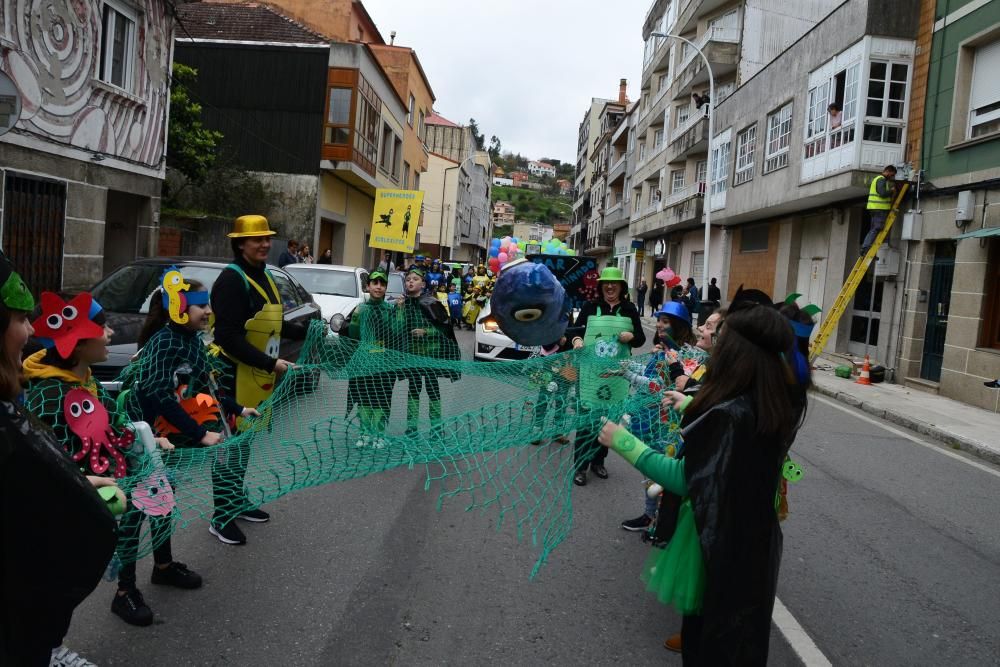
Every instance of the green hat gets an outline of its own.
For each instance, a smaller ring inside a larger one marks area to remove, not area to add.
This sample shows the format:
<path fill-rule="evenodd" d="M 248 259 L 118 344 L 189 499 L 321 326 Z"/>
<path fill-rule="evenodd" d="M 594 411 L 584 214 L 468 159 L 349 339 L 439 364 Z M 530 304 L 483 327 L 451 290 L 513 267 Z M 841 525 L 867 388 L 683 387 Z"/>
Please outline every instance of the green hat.
<path fill-rule="evenodd" d="M 619 282 L 626 283 L 625 278 L 620 268 L 615 266 L 608 266 L 602 270 L 597 282 Z"/>
<path fill-rule="evenodd" d="M 35 309 L 35 301 L 28 288 L 21 277 L 14 269 L 8 258 L 0 251 L 0 300 L 9 309 L 29 312 Z"/>
<path fill-rule="evenodd" d="M 415 265 L 410 267 L 407 271 L 407 276 L 411 273 L 418 275 L 421 279 L 425 278 L 426 273 L 424 269 Z"/>
<path fill-rule="evenodd" d="M 387 284 L 388 280 L 387 274 L 383 270 L 377 269 L 371 272 L 368 277 L 368 282 L 379 280 Z"/>

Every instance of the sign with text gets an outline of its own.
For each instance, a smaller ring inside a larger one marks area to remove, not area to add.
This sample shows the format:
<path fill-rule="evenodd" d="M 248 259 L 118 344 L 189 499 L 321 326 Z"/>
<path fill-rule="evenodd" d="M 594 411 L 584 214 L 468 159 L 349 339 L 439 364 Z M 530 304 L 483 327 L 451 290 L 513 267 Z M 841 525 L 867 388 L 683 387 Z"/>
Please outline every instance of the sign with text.
<path fill-rule="evenodd" d="M 414 250 L 423 196 L 423 191 L 406 190 L 376 189 L 369 247 L 409 253 Z"/>

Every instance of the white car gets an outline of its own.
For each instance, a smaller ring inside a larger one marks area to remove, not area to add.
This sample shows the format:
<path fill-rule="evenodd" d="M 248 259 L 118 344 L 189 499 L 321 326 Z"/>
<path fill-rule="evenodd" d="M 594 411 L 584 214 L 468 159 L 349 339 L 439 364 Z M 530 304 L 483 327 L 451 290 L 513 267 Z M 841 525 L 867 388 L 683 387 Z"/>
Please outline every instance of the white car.
<path fill-rule="evenodd" d="M 284 267 L 312 296 L 321 309 L 322 317 L 329 322 L 332 317 L 338 314 L 347 319 L 357 306 L 368 299 L 367 286 L 369 271 L 363 268 L 337 265 L 315 264 L 289 264 Z M 403 293 L 402 275 L 398 273 L 391 273 L 387 290 L 388 297 Z"/>
<path fill-rule="evenodd" d="M 514 342 L 501 331 L 498 324 L 491 314 L 490 304 L 488 301 L 480 313 L 475 329 L 475 340 L 476 346 L 474 360 L 479 361 L 505 361 L 526 359 L 540 352 L 541 346 L 523 346 Z"/>

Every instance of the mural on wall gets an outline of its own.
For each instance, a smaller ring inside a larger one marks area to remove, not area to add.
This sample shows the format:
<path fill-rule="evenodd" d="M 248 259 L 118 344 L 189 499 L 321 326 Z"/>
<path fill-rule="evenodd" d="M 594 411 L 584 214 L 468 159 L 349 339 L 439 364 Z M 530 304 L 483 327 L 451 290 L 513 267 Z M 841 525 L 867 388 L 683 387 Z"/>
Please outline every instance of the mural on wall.
<path fill-rule="evenodd" d="M 136 7 L 134 25 L 129 16 L 119 22 L 118 38 L 125 45 L 108 60 L 130 73 L 122 88 L 99 80 L 102 55 L 102 8 L 106 5 L 99 0 L 6 0 L 0 4 L 0 68 L 12 78 L 22 95 L 23 110 L 16 128 L 51 141 L 130 160 L 154 168 L 162 167 L 164 148 L 164 117 L 167 110 L 170 25 L 163 0 L 138 0 L 124 7 Z"/>

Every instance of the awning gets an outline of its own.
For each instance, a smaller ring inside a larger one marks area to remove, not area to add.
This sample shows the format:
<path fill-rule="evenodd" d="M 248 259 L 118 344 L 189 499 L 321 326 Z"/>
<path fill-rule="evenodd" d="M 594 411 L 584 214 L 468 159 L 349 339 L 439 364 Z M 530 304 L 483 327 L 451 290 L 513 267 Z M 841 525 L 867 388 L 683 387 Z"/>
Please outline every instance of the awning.
<path fill-rule="evenodd" d="M 968 238 L 979 238 L 1000 235 L 1000 227 L 990 227 L 986 228 L 981 228 L 974 231 L 962 234 L 955 237 L 956 240 Z"/>

